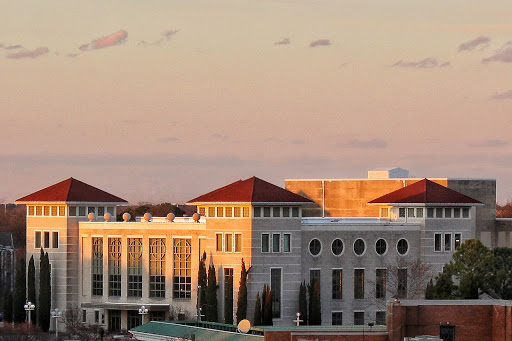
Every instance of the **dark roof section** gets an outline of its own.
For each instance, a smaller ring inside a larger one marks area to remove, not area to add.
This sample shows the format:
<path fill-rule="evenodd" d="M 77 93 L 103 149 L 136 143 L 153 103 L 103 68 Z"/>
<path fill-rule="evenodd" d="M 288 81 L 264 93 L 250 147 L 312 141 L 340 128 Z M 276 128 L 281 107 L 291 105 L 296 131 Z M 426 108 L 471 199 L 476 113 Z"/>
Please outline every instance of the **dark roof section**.
<path fill-rule="evenodd" d="M 3 232 L 5 233 L 0 233 L 0 245 L 1 247 L 10 248 L 14 248 L 13 238 L 12 237 L 12 233 L 11 233 Z"/>
<path fill-rule="evenodd" d="M 479 205 L 483 204 L 481 202 L 465 195 L 429 180 L 426 178 L 417 182 L 402 188 L 370 201 L 368 204 L 415 204 L 419 203 L 424 204 L 458 204 Z"/>
<path fill-rule="evenodd" d="M 68 179 L 38 191 L 16 200 L 16 202 L 97 202 L 120 203 L 127 203 L 127 201 L 90 185 L 73 178 Z"/>
<path fill-rule="evenodd" d="M 308 204 L 313 202 L 308 199 L 265 181 L 256 177 L 252 177 L 245 180 L 240 180 L 188 201 L 187 204 L 206 203 L 244 202 L 255 203 L 287 203 Z"/>

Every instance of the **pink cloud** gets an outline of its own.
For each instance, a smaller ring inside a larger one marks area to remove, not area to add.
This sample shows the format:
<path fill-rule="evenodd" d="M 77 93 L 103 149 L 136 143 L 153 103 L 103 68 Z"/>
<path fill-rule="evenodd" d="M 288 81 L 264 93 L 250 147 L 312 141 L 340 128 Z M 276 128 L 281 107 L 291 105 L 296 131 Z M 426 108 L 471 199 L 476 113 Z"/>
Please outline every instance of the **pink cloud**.
<path fill-rule="evenodd" d="M 463 43 L 459 45 L 458 50 L 459 52 L 464 51 L 470 51 L 478 47 L 479 46 L 481 46 L 481 49 L 486 48 L 491 40 L 491 38 L 486 36 L 480 36 L 474 39 Z"/>
<path fill-rule="evenodd" d="M 487 58 L 482 59 L 483 64 L 484 63 L 493 62 L 497 62 L 512 63 L 512 42 L 506 42 L 501 48 L 497 50 L 495 54 Z"/>
<path fill-rule="evenodd" d="M 450 62 L 446 62 L 440 63 L 436 58 L 428 57 L 416 62 L 405 61 L 401 60 L 392 65 L 394 67 L 418 68 L 422 69 L 426 69 L 438 67 L 446 67 L 450 65 Z"/>
<path fill-rule="evenodd" d="M 50 50 L 46 47 L 40 47 L 33 50 L 25 50 L 9 54 L 8 53 L 6 57 L 12 59 L 34 58 L 35 58 L 48 53 Z"/>
<path fill-rule="evenodd" d="M 123 30 L 119 30 L 113 34 L 93 40 L 91 43 L 80 45 L 79 49 L 83 51 L 87 51 L 91 50 L 100 49 L 107 47 L 118 45 L 124 43 L 128 35 L 127 31 Z"/>
<path fill-rule="evenodd" d="M 327 46 L 331 45 L 330 40 L 326 39 L 320 39 L 318 40 L 313 41 L 308 45 L 311 47 L 323 46 Z"/>
<path fill-rule="evenodd" d="M 288 38 L 284 38 L 283 40 L 275 42 L 274 45 L 286 45 L 290 44 L 290 39 Z"/>

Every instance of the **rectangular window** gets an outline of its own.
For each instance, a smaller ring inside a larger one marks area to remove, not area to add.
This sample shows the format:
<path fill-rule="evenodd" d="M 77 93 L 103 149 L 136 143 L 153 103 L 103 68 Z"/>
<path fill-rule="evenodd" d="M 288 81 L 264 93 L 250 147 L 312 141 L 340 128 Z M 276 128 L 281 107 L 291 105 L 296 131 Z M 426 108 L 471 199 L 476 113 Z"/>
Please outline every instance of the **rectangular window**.
<path fill-rule="evenodd" d="M 76 216 L 77 214 L 77 207 L 75 206 L 69 206 L 69 216 Z"/>
<path fill-rule="evenodd" d="M 270 207 L 264 207 L 263 210 L 263 216 L 266 217 L 270 217 L 270 211 L 271 213 Z"/>
<path fill-rule="evenodd" d="M 397 296 L 401 298 L 406 298 L 407 296 L 407 286 L 408 282 L 407 269 L 398 269 L 397 277 Z"/>
<path fill-rule="evenodd" d="M 399 217 L 401 218 L 405 218 L 406 216 L 406 209 L 402 207 L 400 208 L 399 209 Z"/>
<path fill-rule="evenodd" d="M 332 299 L 342 299 L 342 291 L 343 285 L 342 287 L 343 277 L 343 270 L 341 269 L 333 269 L 332 272 Z"/>
<path fill-rule="evenodd" d="M 92 240 L 92 295 L 99 296 L 103 295 L 103 239 L 100 237 L 93 237 Z"/>
<path fill-rule="evenodd" d="M 225 252 L 232 252 L 233 250 L 233 235 L 230 233 L 226 233 L 225 236 Z"/>
<path fill-rule="evenodd" d="M 462 217 L 465 218 L 469 218 L 469 208 L 463 208 L 462 211 Z"/>
<path fill-rule="evenodd" d="M 34 247 L 37 248 L 41 248 L 41 232 L 39 231 L 35 231 L 34 240 Z"/>
<path fill-rule="evenodd" d="M 451 233 L 445 233 L 444 236 L 444 250 L 447 251 L 451 251 L 451 243 L 452 245 L 451 236 L 452 238 Z"/>
<path fill-rule="evenodd" d="M 454 236 L 454 249 L 456 250 L 460 247 L 461 243 L 461 234 L 459 233 L 455 233 Z"/>
<path fill-rule="evenodd" d="M 283 252 L 291 252 L 291 234 L 287 233 L 283 234 Z"/>
<path fill-rule="evenodd" d="M 253 210 L 254 217 L 261 217 L 261 207 L 254 207 Z"/>
<path fill-rule="evenodd" d="M 224 207 L 217 207 L 216 209 L 217 217 L 223 217 L 224 215 Z"/>
<path fill-rule="evenodd" d="M 389 216 L 389 208 L 385 207 L 387 208 L 380 208 L 380 217 L 384 218 L 388 218 Z"/>
<path fill-rule="evenodd" d="M 271 285 L 272 299 L 272 318 L 281 318 L 281 296 L 282 270 L 279 268 L 271 268 L 271 282 L 270 287 Z"/>
<path fill-rule="evenodd" d="M 280 207 L 273 207 L 273 211 L 272 216 L 275 217 L 280 217 Z"/>
<path fill-rule="evenodd" d="M 290 207 L 283 207 L 282 212 L 282 216 L 285 217 L 289 217 L 290 215 Z"/>
<path fill-rule="evenodd" d="M 35 211 L 34 208 L 34 206 L 28 206 L 28 214 L 29 216 L 33 216 Z"/>
<path fill-rule="evenodd" d="M 378 325 L 386 325 L 386 312 L 384 311 L 376 311 L 375 324 Z"/>
<path fill-rule="evenodd" d="M 205 217 L 206 215 L 206 208 L 204 207 L 199 207 L 199 215 Z"/>
<path fill-rule="evenodd" d="M 433 218 L 434 216 L 434 209 L 432 208 L 427 208 L 427 217 L 429 218 Z"/>
<path fill-rule="evenodd" d="M 113 207 L 106 207 L 107 214 L 108 213 L 112 215 L 110 216 L 115 216 L 114 211 L 115 213 L 115 208 Z"/>
<path fill-rule="evenodd" d="M 52 248 L 56 249 L 59 248 L 59 232 L 55 231 L 53 232 L 52 233 Z"/>
<path fill-rule="evenodd" d="M 50 216 L 50 206 L 44 206 L 43 208 L 44 212 L 44 216 Z"/>
<path fill-rule="evenodd" d="M 364 299 L 364 269 L 354 269 L 354 299 Z"/>
<path fill-rule="evenodd" d="M 442 251 L 441 246 L 441 237 L 442 237 L 441 233 L 435 233 L 435 241 L 434 239 L 435 247 L 435 251 Z"/>
<path fill-rule="evenodd" d="M 226 207 L 225 210 L 225 216 L 228 217 L 232 217 L 233 207 Z"/>
<path fill-rule="evenodd" d="M 142 297 L 142 238 L 128 238 L 128 292 L 128 297 Z"/>
<path fill-rule="evenodd" d="M 46 231 L 44 233 L 44 248 L 50 248 L 50 232 Z"/>
<path fill-rule="evenodd" d="M 437 208 L 435 209 L 436 213 L 436 218 L 443 218 L 443 208 Z"/>
<path fill-rule="evenodd" d="M 150 238 L 149 241 L 150 245 L 149 274 L 149 297 L 165 298 L 165 281 L 166 277 L 165 275 L 166 247 L 164 238 Z"/>
<path fill-rule="evenodd" d="M 87 210 L 88 215 L 90 213 L 96 214 L 96 207 L 88 207 L 88 212 Z"/>
<path fill-rule="evenodd" d="M 364 312 L 358 311 L 359 312 L 354 312 L 354 325 L 363 325 L 365 324 L 364 319 Z"/>
<path fill-rule="evenodd" d="M 218 252 L 222 252 L 223 250 L 223 237 L 222 233 L 216 233 L 216 251 Z"/>
<path fill-rule="evenodd" d="M 138 313 L 138 310 L 128 310 L 127 313 L 127 325 L 128 329 L 132 329 L 142 324 L 142 315 Z"/>
<path fill-rule="evenodd" d="M 299 207 L 292 207 L 292 217 L 299 217 Z"/>
<path fill-rule="evenodd" d="M 78 209 L 78 215 L 81 216 L 86 216 L 86 207 L 84 206 L 79 206 Z"/>
<path fill-rule="evenodd" d="M 191 239 L 174 239 L 174 269 L 173 292 L 173 298 L 181 298 L 190 299 L 191 297 L 192 272 L 191 259 L 192 247 L 191 247 Z"/>
<path fill-rule="evenodd" d="M 235 252 L 242 252 L 242 234 L 235 234 Z"/>
<path fill-rule="evenodd" d="M 460 208 L 454 208 L 453 211 L 453 217 L 456 218 L 460 218 L 461 214 L 460 216 Z"/>
<path fill-rule="evenodd" d="M 314 280 L 315 281 L 320 284 L 320 269 L 310 269 L 310 282 L 311 284 Z"/>
<path fill-rule="evenodd" d="M 376 288 L 375 286 L 376 294 L 376 298 L 378 299 L 387 297 L 386 296 L 386 281 L 387 273 L 386 269 L 376 269 Z"/>
<path fill-rule="evenodd" d="M 243 207 L 243 217 L 249 217 L 249 211 L 250 213 L 249 209 L 251 208 L 247 207 Z"/>
<path fill-rule="evenodd" d="M 407 212 L 408 217 L 415 217 L 415 208 L 409 208 L 408 207 Z"/>
<path fill-rule="evenodd" d="M 224 319 L 225 323 L 233 323 L 233 305 L 234 301 L 233 297 L 234 291 L 234 268 L 224 268 L 224 305 L 225 307 L 224 312 L 225 314 Z"/>
<path fill-rule="evenodd" d="M 423 218 L 423 208 L 416 208 L 416 217 L 419 218 Z"/>
<path fill-rule="evenodd" d="M 331 322 L 332 320 L 332 325 L 341 325 L 343 324 L 342 313 L 343 312 L 332 312 L 332 317 Z"/>
<path fill-rule="evenodd" d="M 65 206 L 59 206 L 59 216 L 65 216 Z"/>
<path fill-rule="evenodd" d="M 261 252 L 267 253 L 268 251 L 269 253 L 269 244 L 270 240 L 269 234 L 262 234 L 261 241 Z"/>
<path fill-rule="evenodd" d="M 273 234 L 272 237 L 272 252 L 276 252 L 276 253 L 280 252 L 280 234 Z"/>
<path fill-rule="evenodd" d="M 121 253 L 122 249 L 121 244 L 121 238 L 108 238 L 108 277 L 109 275 L 108 284 L 109 296 L 114 296 L 118 297 L 121 296 Z"/>
<path fill-rule="evenodd" d="M 241 215 L 241 207 L 234 207 L 234 217 L 240 217 Z"/>
<path fill-rule="evenodd" d="M 41 216 L 42 214 L 42 206 L 36 206 L 36 214 L 37 216 Z"/>
<path fill-rule="evenodd" d="M 452 216 L 452 209 L 450 208 L 445 208 L 445 218 L 451 218 Z"/>
<path fill-rule="evenodd" d="M 104 217 L 105 212 L 105 208 L 101 206 L 101 207 L 96 208 L 98 209 L 98 217 Z"/>
<path fill-rule="evenodd" d="M 215 217 L 215 207 L 208 207 L 208 217 Z"/>
<path fill-rule="evenodd" d="M 100 320 L 100 312 L 99 310 L 95 310 L 95 315 L 94 313 L 95 318 L 95 320 L 94 318 L 96 324 L 99 324 Z"/>
<path fill-rule="evenodd" d="M 58 212 L 57 211 L 57 206 L 51 206 L 51 216 L 57 216 Z"/>
<path fill-rule="evenodd" d="M 149 320 L 152 321 L 165 321 L 165 311 L 150 311 L 149 314 Z"/>
<path fill-rule="evenodd" d="M 82 322 L 85 323 L 86 321 L 86 315 L 87 317 L 86 311 L 84 308 L 82 311 Z"/>

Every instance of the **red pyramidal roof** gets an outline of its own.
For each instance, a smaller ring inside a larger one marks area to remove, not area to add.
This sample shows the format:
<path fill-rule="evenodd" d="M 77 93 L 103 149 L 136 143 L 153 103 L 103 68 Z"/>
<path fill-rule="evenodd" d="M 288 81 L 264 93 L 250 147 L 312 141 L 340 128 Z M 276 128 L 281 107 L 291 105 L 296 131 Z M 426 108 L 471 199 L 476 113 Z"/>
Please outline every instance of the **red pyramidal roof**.
<path fill-rule="evenodd" d="M 193 199 L 187 202 L 188 204 L 209 203 L 216 203 L 220 202 L 225 203 L 237 202 L 254 203 L 282 203 L 305 204 L 314 203 L 308 199 L 277 186 L 256 177 L 252 177 L 245 180 L 240 180 Z"/>
<path fill-rule="evenodd" d="M 127 203 L 127 201 L 90 185 L 73 178 L 70 178 L 16 200 L 17 203 L 32 202 L 91 202 L 114 203 Z"/>
<path fill-rule="evenodd" d="M 426 178 L 422 180 L 400 189 L 387 194 L 371 201 L 367 204 L 451 204 L 460 205 L 464 204 L 469 205 L 483 205 L 480 201 L 474 199 L 453 190 L 431 181 Z"/>

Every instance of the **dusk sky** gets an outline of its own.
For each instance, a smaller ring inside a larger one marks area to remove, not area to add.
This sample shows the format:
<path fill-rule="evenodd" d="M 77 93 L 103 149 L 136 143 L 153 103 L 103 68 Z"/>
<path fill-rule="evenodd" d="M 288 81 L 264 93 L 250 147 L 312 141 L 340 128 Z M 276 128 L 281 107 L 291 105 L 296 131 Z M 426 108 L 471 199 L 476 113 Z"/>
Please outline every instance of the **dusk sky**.
<path fill-rule="evenodd" d="M 365 178 L 369 169 L 384 167 L 403 167 L 415 177 L 497 178 L 498 202 L 512 201 L 512 0 L 433 0 L 298 0 L 96 1 L 19 0 L 2 2 L 0 13 L 0 202 L 8 202 L 72 176 L 132 202 L 182 202 L 234 181 L 256 176 L 283 187 L 285 178 Z"/>

